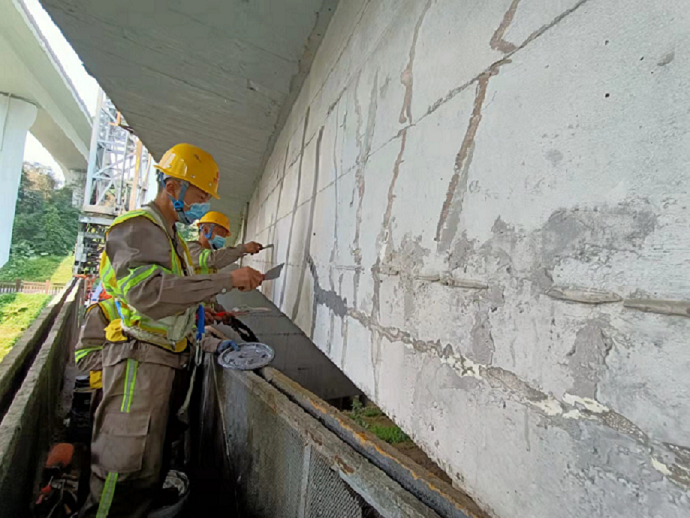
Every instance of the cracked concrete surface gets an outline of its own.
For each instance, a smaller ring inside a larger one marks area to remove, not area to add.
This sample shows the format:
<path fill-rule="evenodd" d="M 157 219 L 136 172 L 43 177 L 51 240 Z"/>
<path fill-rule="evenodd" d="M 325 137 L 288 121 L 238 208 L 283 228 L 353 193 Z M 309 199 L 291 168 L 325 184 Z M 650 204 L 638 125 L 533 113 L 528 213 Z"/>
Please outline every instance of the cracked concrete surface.
<path fill-rule="evenodd" d="M 690 504 L 690 397 L 688 336 L 690 295 L 687 235 L 690 200 L 685 170 L 690 159 L 688 105 L 690 63 L 681 51 L 690 44 L 690 12 L 677 0 L 619 2 L 614 0 L 387 1 L 340 4 L 303 88 L 252 198 L 248 226 L 250 239 L 277 241 L 274 257 L 254 256 L 250 263 L 260 269 L 286 261 L 285 276 L 264 290 L 364 392 L 374 399 L 458 484 L 496 517 L 683 517 Z"/>

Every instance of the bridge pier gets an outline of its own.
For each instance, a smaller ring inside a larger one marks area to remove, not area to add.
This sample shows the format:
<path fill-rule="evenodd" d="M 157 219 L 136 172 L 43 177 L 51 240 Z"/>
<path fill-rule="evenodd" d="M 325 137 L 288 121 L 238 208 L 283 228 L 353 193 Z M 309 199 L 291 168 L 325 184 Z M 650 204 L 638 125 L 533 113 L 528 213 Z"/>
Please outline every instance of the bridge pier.
<path fill-rule="evenodd" d="M 33 104 L 8 94 L 0 94 L 0 184 L 2 188 L 0 192 L 0 267 L 8 261 L 12 233 L 13 221 L 23 161 L 24 150 L 27 132 L 34 122 L 37 114 L 37 107 Z"/>

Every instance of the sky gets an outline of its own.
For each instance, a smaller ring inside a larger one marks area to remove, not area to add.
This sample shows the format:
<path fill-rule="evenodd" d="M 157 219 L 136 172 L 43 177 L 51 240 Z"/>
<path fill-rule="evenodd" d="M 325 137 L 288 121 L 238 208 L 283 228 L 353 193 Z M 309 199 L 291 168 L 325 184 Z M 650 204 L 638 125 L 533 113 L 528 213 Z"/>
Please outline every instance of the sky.
<path fill-rule="evenodd" d="M 93 116 L 96 108 L 97 97 L 99 88 L 96 80 L 87 73 L 80 59 L 50 17 L 37 0 L 24 0 L 27 9 L 34 19 L 66 73 L 74 85 L 78 94 L 85 103 L 90 115 Z M 52 168 L 55 175 L 59 180 L 64 181 L 60 167 L 50 154 L 30 132 L 27 136 L 24 154 L 24 161 L 38 162 Z"/>

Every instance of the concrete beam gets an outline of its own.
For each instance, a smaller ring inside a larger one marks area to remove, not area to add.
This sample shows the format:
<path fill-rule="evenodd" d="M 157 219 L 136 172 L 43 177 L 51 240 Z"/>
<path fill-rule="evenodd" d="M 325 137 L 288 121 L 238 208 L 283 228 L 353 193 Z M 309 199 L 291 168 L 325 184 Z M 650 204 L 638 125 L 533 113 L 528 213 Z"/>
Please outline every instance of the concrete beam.
<path fill-rule="evenodd" d="M 86 169 L 92 122 L 86 108 L 33 19 L 21 1 L 0 0 L 0 92 L 9 93 L 37 105 L 38 113 L 31 131 L 64 169 Z"/>

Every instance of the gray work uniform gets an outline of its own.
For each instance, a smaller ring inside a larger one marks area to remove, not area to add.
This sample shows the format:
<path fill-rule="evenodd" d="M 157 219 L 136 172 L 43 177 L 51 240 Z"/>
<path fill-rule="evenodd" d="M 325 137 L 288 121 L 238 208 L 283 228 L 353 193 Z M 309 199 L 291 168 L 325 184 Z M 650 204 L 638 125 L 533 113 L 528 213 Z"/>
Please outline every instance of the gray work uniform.
<path fill-rule="evenodd" d="M 182 402 L 174 400 L 173 394 L 186 393 L 185 389 L 173 390 L 177 379 L 186 378 L 182 375 L 190 359 L 189 347 L 181 353 L 174 353 L 156 345 L 131 338 L 127 342 L 105 343 L 102 350 L 103 386 L 103 400 L 96 411 L 92 444 L 91 494 L 80 515 L 86 517 L 145 517 L 151 509 L 163 481 L 163 451 L 169 419 Z M 172 271 L 170 243 L 165 231 L 144 217 L 136 217 L 112 227 L 106 239 L 105 251 L 118 279 L 126 277 L 132 270 L 145 265 L 160 265 L 154 273 L 128 290 L 125 302 L 141 314 L 155 320 L 178 314 L 233 287 L 230 276 L 226 274 L 179 276 L 164 271 Z M 177 235 L 172 235 L 177 253 L 184 264 L 184 250 Z M 202 344 L 206 350 L 214 350 L 220 340 L 209 337 Z"/>
<path fill-rule="evenodd" d="M 205 249 L 198 240 L 186 242 L 187 244 L 195 266 L 199 268 L 200 273 L 214 273 L 237 261 L 246 254 L 243 245 L 236 247 L 227 247 L 217 250 Z"/>
<path fill-rule="evenodd" d="M 197 272 L 204 274 L 209 273 L 215 273 L 235 262 L 245 255 L 243 245 L 236 247 L 227 247 L 217 250 L 207 249 L 203 247 L 199 240 L 195 240 L 187 243 L 190 254 Z M 216 312 L 223 311 L 224 308 L 220 305 L 215 297 L 207 301 Z"/>
<path fill-rule="evenodd" d="M 76 364 L 79 370 L 85 372 L 102 370 L 102 349 L 106 341 L 105 329 L 110 322 L 97 303 L 87 308 L 85 319 L 81 329 L 79 338 L 75 348 L 76 358 Z"/>

